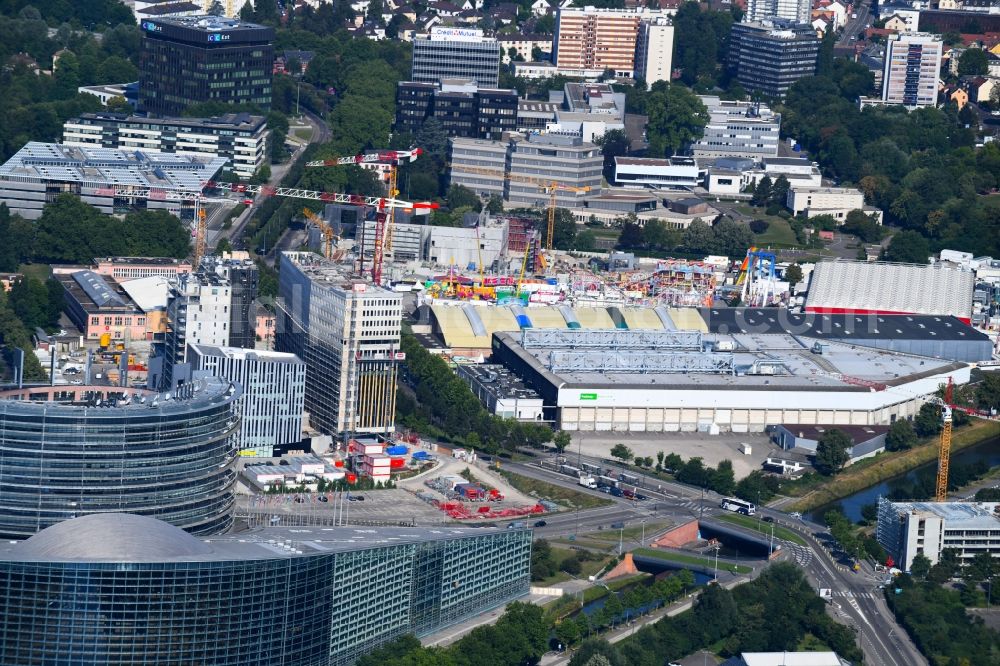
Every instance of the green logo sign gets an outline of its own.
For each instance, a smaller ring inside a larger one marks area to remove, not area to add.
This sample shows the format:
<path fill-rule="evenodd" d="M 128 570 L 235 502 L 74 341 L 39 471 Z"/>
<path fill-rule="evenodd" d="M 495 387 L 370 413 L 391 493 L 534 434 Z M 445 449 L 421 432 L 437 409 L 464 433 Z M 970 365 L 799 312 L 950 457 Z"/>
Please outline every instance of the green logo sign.
<path fill-rule="evenodd" d="M 597 400 L 598 396 L 596 393 L 580 393 L 580 400 Z"/>

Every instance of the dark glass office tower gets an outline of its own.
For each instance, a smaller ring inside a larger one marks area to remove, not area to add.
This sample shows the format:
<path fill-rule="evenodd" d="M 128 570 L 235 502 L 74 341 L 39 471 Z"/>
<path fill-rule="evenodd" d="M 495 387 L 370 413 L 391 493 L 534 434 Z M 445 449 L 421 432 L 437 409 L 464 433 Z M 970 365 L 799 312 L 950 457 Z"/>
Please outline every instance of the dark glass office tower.
<path fill-rule="evenodd" d="M 223 17 L 205 16 L 189 16 L 141 21 L 143 35 L 140 72 L 139 100 L 140 108 L 149 114 L 163 116 L 179 116 L 189 104 L 204 102 L 219 102 L 235 104 L 253 104 L 266 111 L 271 104 L 274 29 Z"/>

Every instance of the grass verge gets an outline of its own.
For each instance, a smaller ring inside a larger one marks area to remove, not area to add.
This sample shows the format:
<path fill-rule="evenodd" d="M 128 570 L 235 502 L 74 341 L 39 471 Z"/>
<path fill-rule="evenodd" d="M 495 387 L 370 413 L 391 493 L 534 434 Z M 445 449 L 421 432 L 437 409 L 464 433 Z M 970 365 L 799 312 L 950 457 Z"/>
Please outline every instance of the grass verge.
<path fill-rule="evenodd" d="M 502 469 L 498 472 L 517 490 L 532 497 L 549 500 L 568 508 L 590 509 L 606 506 L 613 504 L 611 500 L 591 495 L 536 479 L 523 476 Z"/>
<path fill-rule="evenodd" d="M 48 264 L 41 263 L 37 263 L 35 264 L 21 264 L 18 268 L 18 272 L 22 273 L 27 278 L 35 278 L 44 283 L 51 276 L 51 270 Z"/>
<path fill-rule="evenodd" d="M 769 536 L 771 535 L 772 524 L 762 521 L 758 522 L 756 518 L 735 514 L 731 515 L 720 515 L 715 517 L 715 519 L 737 525 L 760 533 Z M 773 533 L 776 538 L 782 539 L 800 545 L 806 545 L 806 541 L 800 536 L 790 529 L 775 525 L 773 527 Z"/>
<path fill-rule="evenodd" d="M 583 603 L 585 604 L 605 596 L 611 591 L 618 591 L 650 576 L 648 573 L 639 573 L 632 575 L 626 576 L 609 581 L 606 585 L 596 585 L 583 591 Z"/>
<path fill-rule="evenodd" d="M 549 577 L 533 583 L 535 585 L 543 587 L 549 586 L 575 578 L 585 580 L 601 571 L 604 567 L 611 560 L 611 556 L 602 556 L 596 559 L 583 561 L 580 562 L 581 570 L 579 574 L 572 576 L 563 571 L 559 571 Z M 553 544 L 551 548 L 554 557 L 557 562 L 561 564 L 565 559 L 574 555 L 575 550 L 571 548 L 558 546 Z"/>
<path fill-rule="evenodd" d="M 617 543 L 620 538 L 626 542 L 640 540 L 643 535 L 643 530 L 642 525 L 634 525 L 634 524 L 621 530 L 611 528 L 595 532 L 589 532 L 578 536 L 584 538 Z M 647 538 L 655 535 L 673 525 L 671 522 L 650 522 L 645 525 L 645 535 Z"/>
<path fill-rule="evenodd" d="M 634 555 L 639 555 L 673 562 L 681 564 L 688 564 L 713 568 L 715 563 L 713 559 L 647 548 L 640 548 L 632 551 Z M 720 563 L 720 568 L 735 573 L 752 573 L 752 568 L 742 565 L 726 563 Z"/>
<path fill-rule="evenodd" d="M 938 437 L 934 437 L 925 443 L 907 451 L 887 453 L 851 466 L 834 477 L 820 487 L 814 489 L 802 497 L 791 509 L 801 512 L 807 512 L 887 480 L 904 474 L 937 458 Z M 952 453 L 1000 435 L 1000 423 L 988 421 L 976 420 L 970 425 L 955 432 L 952 441 Z"/>

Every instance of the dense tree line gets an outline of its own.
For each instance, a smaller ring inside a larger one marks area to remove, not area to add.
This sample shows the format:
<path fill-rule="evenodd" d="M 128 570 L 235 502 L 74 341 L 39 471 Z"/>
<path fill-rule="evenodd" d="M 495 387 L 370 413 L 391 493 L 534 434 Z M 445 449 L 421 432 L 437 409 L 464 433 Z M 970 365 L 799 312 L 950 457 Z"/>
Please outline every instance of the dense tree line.
<path fill-rule="evenodd" d="M 704 10 L 699 3 L 690 1 L 682 3 L 673 19 L 675 30 L 675 47 L 674 66 L 682 70 L 681 81 L 690 86 L 695 86 L 706 91 L 727 80 L 726 65 L 731 27 L 734 22 L 739 20 L 741 12 L 735 8 L 733 12 Z"/>
<path fill-rule="evenodd" d="M 424 648 L 413 636 L 405 636 L 374 652 L 358 659 L 357 666 L 482 666 L 486 664 L 497 666 L 519 666 L 538 663 L 548 648 L 548 643 L 553 624 L 545 615 L 541 607 L 531 604 L 516 602 L 509 604 L 504 613 L 495 624 L 479 626 L 447 648 Z"/>
<path fill-rule="evenodd" d="M 941 109 L 925 108 L 909 112 L 901 108 L 883 107 L 858 108 L 857 98 L 873 91 L 872 74 L 864 65 L 837 58 L 828 74 L 805 78 L 793 85 L 781 109 L 783 133 L 796 139 L 818 160 L 827 176 L 861 187 L 869 203 L 885 211 L 886 222 L 918 233 L 929 241 L 929 250 L 945 247 L 987 254 L 1000 252 L 1000 200 L 985 196 L 1000 184 L 1000 145 L 990 144 L 976 150 L 974 130 L 964 127 L 967 121 L 951 104 Z M 921 254 L 907 251 L 906 258 Z"/>
<path fill-rule="evenodd" d="M 24 378 L 29 381 L 45 379 L 46 375 L 38 359 L 34 353 L 34 346 L 32 342 L 32 332 L 19 317 L 12 302 L 11 296 L 0 289 L 0 342 L 4 346 L 2 358 L 9 370 L 4 374 L 11 378 L 14 359 L 12 351 L 18 348 L 24 352 Z"/>
<path fill-rule="evenodd" d="M 0 125 L 0 160 L 6 160 L 27 141 L 56 141 L 61 137 L 63 121 L 84 112 L 98 111 L 103 108 L 97 97 L 78 93 L 78 86 L 106 83 L 123 83 L 137 80 L 140 33 L 129 10 L 121 3 L 102 0 L 77 3 L 64 0 L 33 6 L 18 2 L 7 2 L 0 16 L 0 88 L 0 116 L 5 120 Z M 88 31 L 94 25 L 105 25 L 104 31 L 99 36 Z M 33 61 L 40 69 L 55 72 L 38 74 L 30 65 Z M 106 5 L 124 12 L 102 12 Z M 53 63 L 53 55 L 62 49 L 57 63 Z M 70 16 L 63 11 L 67 6 L 73 10 Z"/>
<path fill-rule="evenodd" d="M 8 241 L 0 251 L 0 270 L 14 271 L 21 262 L 66 263 L 89 264 L 97 257 L 112 256 L 143 256 L 183 258 L 190 253 L 190 234 L 176 217 L 163 210 L 129 212 L 123 220 L 103 214 L 73 194 L 62 194 L 45 206 L 41 217 L 33 223 L 10 213 L 5 205 L 0 204 L 0 232 Z"/>
<path fill-rule="evenodd" d="M 701 593 L 693 609 L 674 617 L 665 618 L 640 630 L 634 636 L 614 646 L 604 645 L 587 647 L 588 652 L 603 654 L 609 663 L 633 666 L 651 666 L 677 660 L 702 648 L 714 646 L 726 657 L 744 652 L 796 650 L 803 639 L 810 634 L 846 659 L 859 662 L 862 657 L 852 629 L 837 623 L 825 613 L 825 603 L 818 597 L 800 569 L 790 563 L 779 563 L 768 568 L 756 579 L 730 591 L 712 584 Z M 588 657 L 578 653 L 571 662 L 571 666 L 584 666 Z"/>
<path fill-rule="evenodd" d="M 981 618 L 969 616 L 962 592 L 941 587 L 950 572 L 946 570 L 949 565 L 931 567 L 925 557 L 919 555 L 912 567 L 913 576 L 901 576 L 896 579 L 896 587 L 901 590 L 897 595 L 891 591 L 885 595 L 895 616 L 933 666 L 1000 664 L 1000 633 L 986 626 Z M 987 562 L 982 562 L 992 570 L 994 565 L 989 555 L 985 554 Z"/>
<path fill-rule="evenodd" d="M 495 416 L 486 411 L 466 383 L 453 372 L 441 357 L 430 354 L 412 335 L 403 334 L 400 349 L 406 353 L 404 380 L 414 393 L 415 399 L 401 390 L 397 400 L 398 421 L 407 426 L 422 431 L 449 437 L 454 441 L 496 454 L 501 448 L 512 450 L 525 445 L 537 447 L 551 440 L 553 435 L 550 428 L 542 424 L 524 423 Z"/>

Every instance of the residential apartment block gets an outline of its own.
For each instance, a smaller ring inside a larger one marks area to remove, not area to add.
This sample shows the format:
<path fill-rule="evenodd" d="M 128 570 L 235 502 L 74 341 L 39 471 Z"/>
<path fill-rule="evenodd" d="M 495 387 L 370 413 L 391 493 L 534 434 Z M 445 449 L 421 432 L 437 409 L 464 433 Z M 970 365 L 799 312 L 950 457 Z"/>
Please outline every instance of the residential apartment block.
<path fill-rule="evenodd" d="M 241 456 L 271 457 L 284 445 L 297 444 L 301 441 L 306 375 L 306 364 L 293 354 L 267 351 L 256 351 L 237 347 L 191 344 L 189 348 L 189 358 L 194 378 L 203 372 L 208 376 L 222 377 L 241 386 L 242 394 L 236 402 L 235 412 L 240 416 L 240 427 L 235 437 Z"/>
<path fill-rule="evenodd" d="M 921 33 L 901 33 L 888 41 L 883 76 L 882 101 L 887 104 L 899 104 L 909 108 L 936 106 L 942 53 L 942 42 L 940 36 Z"/>
<path fill-rule="evenodd" d="M 744 88 L 777 98 L 784 97 L 791 85 L 800 79 L 815 74 L 820 44 L 819 38 L 811 25 L 775 19 L 758 23 L 736 23 L 731 28 L 728 66 Z"/>
<path fill-rule="evenodd" d="M 224 346 L 229 342 L 232 294 L 228 279 L 214 272 L 200 271 L 192 274 L 179 274 L 171 285 L 167 302 L 167 330 L 163 347 L 163 354 L 151 360 L 150 374 L 159 380 L 155 382 L 163 391 L 191 379 L 188 352 L 190 344 L 200 344 Z"/>
<path fill-rule="evenodd" d="M 567 7 L 558 9 L 556 21 L 553 60 L 559 70 L 578 70 L 601 73 L 610 69 L 616 76 L 633 77 L 635 70 L 635 59 L 641 13 L 628 10 L 598 9 L 592 7 L 578 8 Z"/>
<path fill-rule="evenodd" d="M 106 112 L 84 114 L 63 123 L 63 145 L 76 146 L 91 146 L 127 150 L 140 150 L 188 155 L 207 155 L 225 157 L 228 161 L 226 168 L 242 178 L 250 178 L 267 160 L 267 143 L 269 134 L 264 117 L 240 113 L 211 118 L 169 118 L 157 119 Z"/>
<path fill-rule="evenodd" d="M 812 4 L 811 0 L 747 0 L 745 21 L 761 21 L 773 19 L 783 19 L 799 23 L 810 23 Z"/>
<path fill-rule="evenodd" d="M 474 81 L 462 79 L 444 79 L 439 83 L 415 82 L 400 82 L 397 86 L 397 103 L 396 130 L 415 133 L 429 117 L 439 120 L 449 136 L 495 139 L 500 139 L 504 132 L 515 131 L 517 122 L 518 98 L 516 90 L 479 88 Z"/>
<path fill-rule="evenodd" d="M 352 433 L 386 433 L 394 428 L 397 368 L 402 356 L 399 351 L 402 311 L 401 295 L 369 283 L 345 273 L 341 267 L 314 253 L 285 251 L 281 256 L 275 343 L 276 350 L 295 354 L 308 365 L 304 403 L 313 427 L 327 434 Z"/>
<path fill-rule="evenodd" d="M 778 155 L 781 115 L 772 111 L 766 104 L 740 101 L 726 101 L 714 96 L 698 96 L 709 112 L 710 119 L 701 138 L 691 146 L 692 154 L 698 158 L 743 157 L 757 161 L 764 157 L 774 157 Z"/>
<path fill-rule="evenodd" d="M 663 80 L 669 82 L 671 78 L 674 35 L 674 28 L 670 20 L 664 16 L 652 20 L 641 22 L 637 44 L 635 68 L 635 78 L 644 81 L 648 87 L 657 81 Z"/>
<path fill-rule="evenodd" d="M 413 40 L 412 71 L 411 81 L 435 83 L 443 79 L 471 79 L 484 88 L 494 88 L 498 87 L 500 56 L 500 47 L 496 39 L 484 37 L 482 30 L 471 28 L 454 28 L 435 26 L 428 35 L 416 35 Z"/>
<path fill-rule="evenodd" d="M 879 210 L 865 205 L 864 195 L 858 188 L 826 187 L 804 188 L 793 187 L 788 190 L 786 204 L 789 209 L 796 215 L 804 214 L 809 218 L 821 215 L 828 215 L 843 223 L 850 212 L 854 210 L 861 210 L 867 213 L 875 213 L 877 218 L 881 220 L 882 214 Z"/>

